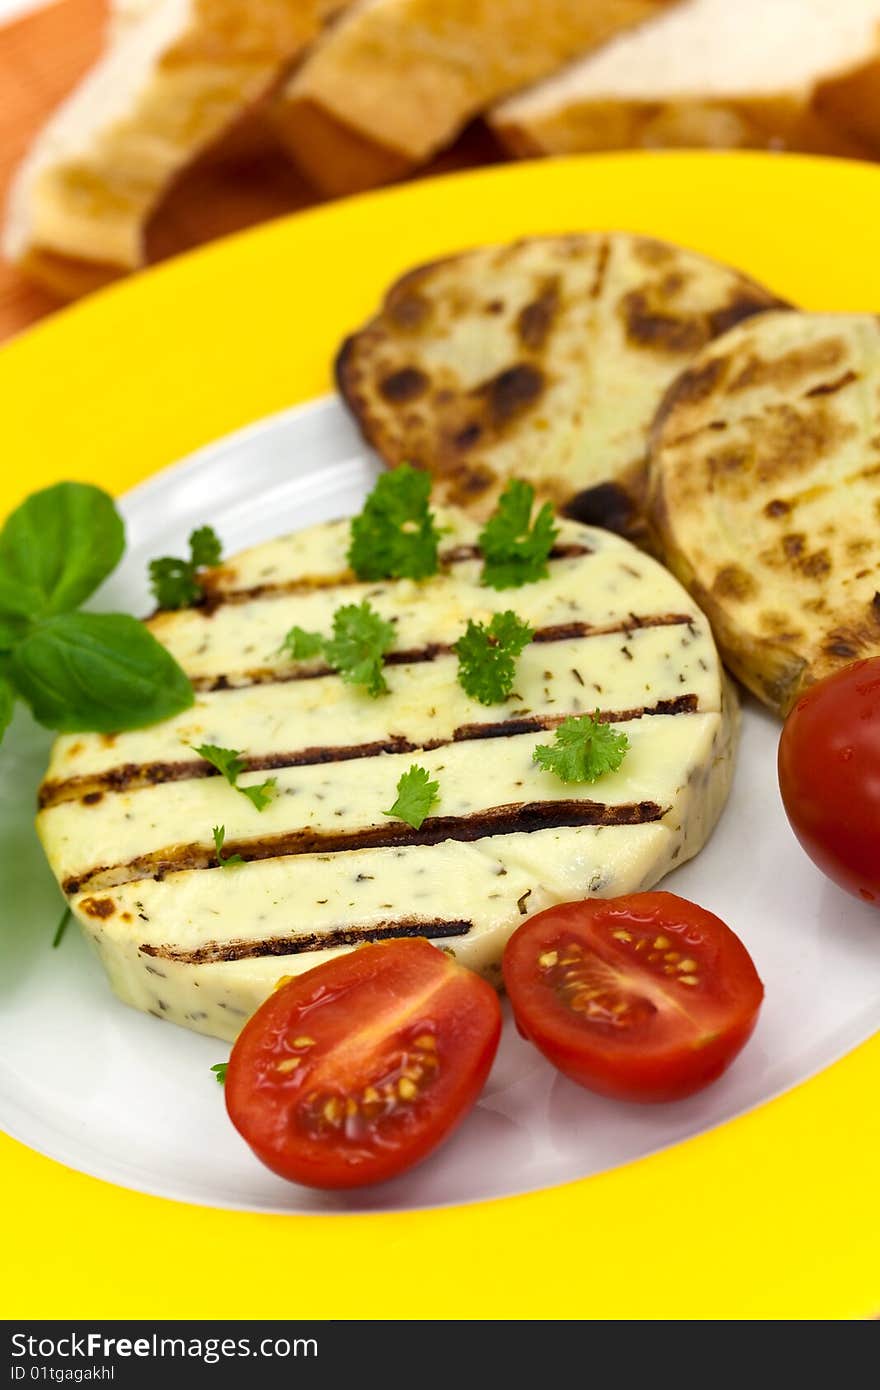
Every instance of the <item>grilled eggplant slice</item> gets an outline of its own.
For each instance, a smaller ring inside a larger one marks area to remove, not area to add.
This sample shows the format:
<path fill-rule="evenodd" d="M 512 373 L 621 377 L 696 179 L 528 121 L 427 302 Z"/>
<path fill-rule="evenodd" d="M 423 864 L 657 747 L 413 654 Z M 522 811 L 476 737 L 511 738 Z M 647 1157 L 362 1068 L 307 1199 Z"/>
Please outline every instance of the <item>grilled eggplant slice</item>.
<path fill-rule="evenodd" d="M 392 287 L 378 316 L 345 342 L 337 362 L 337 383 L 368 441 L 392 467 L 408 460 L 433 474 L 435 496 L 485 519 L 511 475 L 529 480 L 538 493 L 577 520 L 637 537 L 645 483 L 648 431 L 663 392 L 702 347 L 733 324 L 781 303 L 771 293 L 732 269 L 676 246 L 625 234 L 587 234 L 528 239 L 510 245 L 481 248 L 410 272 Z"/>
<path fill-rule="evenodd" d="M 758 697 L 783 717 L 807 685 L 856 659 L 880 654 L 880 320 L 870 315 L 771 314 L 737 328 L 707 348 L 671 388 L 656 419 L 653 442 L 650 512 L 667 562 L 708 614 L 727 664 Z"/>

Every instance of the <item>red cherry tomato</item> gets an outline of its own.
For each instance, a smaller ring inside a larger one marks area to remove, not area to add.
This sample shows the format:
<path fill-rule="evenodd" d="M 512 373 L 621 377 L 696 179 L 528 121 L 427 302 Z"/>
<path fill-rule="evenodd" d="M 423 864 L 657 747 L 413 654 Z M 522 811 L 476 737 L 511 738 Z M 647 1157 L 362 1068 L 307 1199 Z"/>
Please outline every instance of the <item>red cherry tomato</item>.
<path fill-rule="evenodd" d="M 855 663 L 816 683 L 796 702 L 785 723 L 778 750 L 779 783 L 785 810 L 798 840 L 817 866 L 840 886 L 866 901 L 880 906 L 880 657 Z"/>
<path fill-rule="evenodd" d="M 278 989 L 246 1024 L 231 1053 L 224 1090 L 231 1120 L 262 1162 L 289 1180 L 324 1188 L 346 1188 L 387 1180 L 417 1164 L 450 1134 L 478 1098 L 495 1055 L 502 1026 L 498 995 L 490 985 L 421 938 L 367 945 L 312 969 Z"/>
<path fill-rule="evenodd" d="M 763 996 L 763 987 L 748 952 L 738 938 L 719 918 L 690 902 L 664 891 L 606 899 L 594 899 L 553 907 L 527 920 L 512 936 L 504 954 L 503 975 L 519 1030 L 564 1074 L 593 1091 L 622 1099 L 646 1102 L 678 1100 L 702 1088 L 721 1075 L 751 1035 Z"/>

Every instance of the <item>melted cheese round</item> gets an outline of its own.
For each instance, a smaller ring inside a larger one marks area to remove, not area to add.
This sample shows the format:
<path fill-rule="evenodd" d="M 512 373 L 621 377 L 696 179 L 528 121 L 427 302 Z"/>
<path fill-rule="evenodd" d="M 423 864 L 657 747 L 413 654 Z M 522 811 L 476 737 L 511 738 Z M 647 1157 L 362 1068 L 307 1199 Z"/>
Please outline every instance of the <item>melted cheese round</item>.
<path fill-rule="evenodd" d="M 679 584 L 660 566 L 612 534 L 563 521 L 549 579 L 501 594 L 481 587 L 474 526 L 461 516 L 444 515 L 444 571 L 431 581 L 360 584 L 345 569 L 348 523 L 333 523 L 255 548 L 223 566 L 205 607 L 157 615 L 149 625 L 198 685 L 195 707 L 155 727 L 115 736 L 67 735 L 57 740 L 42 791 L 38 827 L 54 871 L 121 999 L 200 1032 L 231 1039 L 281 977 L 304 970 L 363 941 L 419 933 L 497 982 L 504 943 L 523 917 L 550 904 L 593 894 L 608 896 L 647 888 L 702 847 L 724 804 L 732 769 L 737 714 L 705 618 Z M 293 663 L 279 651 L 291 625 L 328 633 L 336 607 L 365 598 L 396 626 L 386 695 L 375 700 L 314 663 Z M 487 709 L 459 687 L 453 644 L 468 621 L 508 608 L 530 621 L 538 636 L 520 657 L 511 699 Z M 533 754 L 565 716 L 598 711 L 631 742 L 621 768 L 591 785 L 566 785 L 534 763 Z M 439 799 L 419 832 L 388 816 L 399 778 L 416 762 L 440 784 Z M 277 794 L 262 813 L 195 755 L 201 742 L 242 750 L 244 787 L 274 775 Z M 227 852 L 247 861 L 232 867 L 218 866 L 212 830 L 223 825 Z"/>

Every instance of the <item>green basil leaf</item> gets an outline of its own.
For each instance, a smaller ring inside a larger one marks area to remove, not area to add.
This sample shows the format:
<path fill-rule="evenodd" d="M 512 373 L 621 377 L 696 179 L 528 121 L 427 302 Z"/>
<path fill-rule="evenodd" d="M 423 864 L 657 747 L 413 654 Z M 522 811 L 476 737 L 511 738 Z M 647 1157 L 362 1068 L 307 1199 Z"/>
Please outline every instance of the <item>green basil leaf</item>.
<path fill-rule="evenodd" d="M 16 614 L 3 607 L 3 586 L 0 580 L 0 653 L 8 653 L 26 633 L 36 615 L 31 618 L 24 614 Z M 19 601 L 23 595 L 19 594 L 15 596 Z"/>
<path fill-rule="evenodd" d="M 13 714 L 15 698 L 15 691 L 8 681 L 0 676 L 0 741 L 1 741 L 10 722 Z"/>
<path fill-rule="evenodd" d="M 192 705 L 194 698 L 190 682 L 175 660 L 138 619 L 118 614 L 75 613 L 54 616 L 39 623 L 15 649 L 9 661 L 9 672 L 20 694 L 28 701 L 37 720 L 48 727 L 66 732 L 87 731 L 109 732 L 142 727 L 171 716 Z"/>
<path fill-rule="evenodd" d="M 88 597 L 119 563 L 125 544 L 124 524 L 109 494 L 89 484 L 64 482 L 32 494 L 8 517 L 0 535 L 0 612 L 33 618 L 74 610 Z"/>

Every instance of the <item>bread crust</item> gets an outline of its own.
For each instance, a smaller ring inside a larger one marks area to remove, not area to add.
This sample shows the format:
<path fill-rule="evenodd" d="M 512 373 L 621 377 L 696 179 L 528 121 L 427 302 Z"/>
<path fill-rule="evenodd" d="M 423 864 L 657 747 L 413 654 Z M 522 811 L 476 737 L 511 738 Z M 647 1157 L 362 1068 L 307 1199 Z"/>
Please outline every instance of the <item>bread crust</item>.
<path fill-rule="evenodd" d="M 719 81 L 718 71 L 724 72 L 727 42 L 762 44 L 760 29 L 750 34 L 749 18 L 718 27 L 724 16 L 724 0 L 692 0 L 610 49 L 611 61 L 587 61 L 566 74 L 558 92 L 551 81 L 497 106 L 487 117 L 495 134 L 512 154 L 523 157 L 626 148 L 679 147 L 781 149 L 854 157 L 870 157 L 880 151 L 880 6 L 865 5 L 860 19 L 843 5 L 842 32 L 855 23 L 852 39 L 834 46 L 828 18 L 816 6 L 791 7 L 782 14 L 792 47 L 806 43 L 814 57 L 798 78 L 772 80 L 787 32 L 785 26 L 778 32 L 763 64 L 758 63 L 751 81 L 747 75 Z M 690 60 L 683 65 L 679 91 L 671 77 L 652 82 L 652 65 L 659 65 L 672 46 Z M 641 91 L 632 80 L 633 66 L 647 70 Z M 700 68 L 698 55 L 704 52 L 705 68 Z"/>
<path fill-rule="evenodd" d="M 706 148 L 783 149 L 853 158 L 870 158 L 880 147 L 880 104 L 875 118 L 866 116 L 871 98 L 880 103 L 875 87 L 868 83 L 865 100 L 856 97 L 852 86 L 840 91 L 830 88 L 827 96 L 807 105 L 799 96 L 781 93 L 753 98 L 658 101 L 611 100 L 572 102 L 554 111 L 518 119 L 501 108 L 489 117 L 490 126 L 505 148 L 519 158 L 632 148 Z M 874 82 L 880 88 L 880 66 L 874 71 Z"/>
<path fill-rule="evenodd" d="M 531 0 L 396 0 L 359 5 L 324 36 L 278 97 L 274 113 L 280 137 L 319 189 L 336 194 L 358 191 L 413 169 L 450 142 L 469 120 L 501 97 L 547 75 L 618 32 L 655 15 L 675 0 L 541 0 L 539 23 Z"/>
<path fill-rule="evenodd" d="M 288 152 L 311 183 L 330 196 L 342 196 L 362 191 L 404 177 L 410 170 L 410 161 L 399 151 L 366 137 L 319 102 L 306 96 L 293 100 L 271 103 L 270 118 Z"/>
<path fill-rule="evenodd" d="M 5 245 L 8 258 L 66 295 L 145 262 L 145 228 L 154 207 L 175 178 L 257 104 L 317 34 L 327 16 L 338 11 L 348 0 L 158 0 L 138 18 L 128 16 L 101 61 L 41 133 L 16 177 L 8 210 Z"/>
<path fill-rule="evenodd" d="M 880 320 L 868 315 L 770 315 L 732 330 L 703 351 L 667 391 L 652 427 L 648 508 L 663 559 L 707 614 L 728 667 L 763 702 L 783 718 L 809 684 L 855 660 L 880 653 L 880 543 L 873 518 L 880 510 Z"/>

